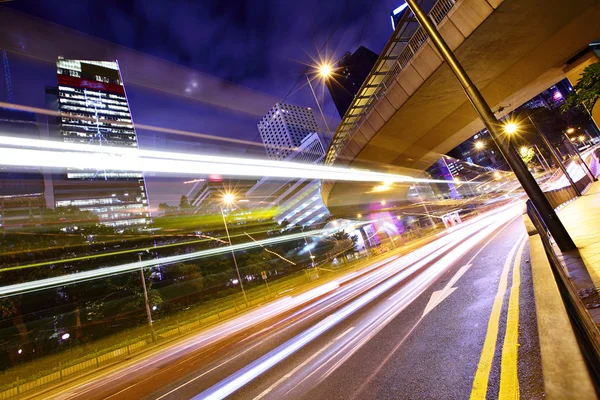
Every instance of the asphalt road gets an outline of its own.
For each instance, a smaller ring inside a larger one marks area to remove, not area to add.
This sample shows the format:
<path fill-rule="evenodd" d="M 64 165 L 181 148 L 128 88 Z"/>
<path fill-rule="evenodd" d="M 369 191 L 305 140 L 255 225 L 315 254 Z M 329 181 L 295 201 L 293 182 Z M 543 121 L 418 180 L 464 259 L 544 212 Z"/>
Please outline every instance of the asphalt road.
<path fill-rule="evenodd" d="M 140 398 L 163 399 L 213 398 L 333 399 L 470 398 L 476 377 L 476 388 L 484 397 L 497 398 L 500 390 L 509 394 L 517 390 L 523 398 L 542 398 L 542 383 L 529 263 L 523 225 L 519 217 L 506 224 L 516 213 L 508 213 L 489 217 L 462 228 L 402 257 L 395 256 L 373 265 L 363 274 L 352 274 L 310 292 L 272 305 L 118 366 L 44 394 L 44 398 L 77 399 L 125 399 Z M 518 285 L 513 285 L 514 258 L 521 258 Z M 511 292 L 520 300 L 516 308 L 514 295 L 508 313 Z M 500 282 L 504 282 L 506 290 L 498 295 Z"/>
<path fill-rule="evenodd" d="M 390 293 L 362 314 L 350 320 L 284 364 L 234 393 L 233 398 L 304 399 L 467 399 L 472 395 L 476 371 L 482 370 L 481 361 L 483 351 L 491 358 L 490 373 L 477 381 L 487 383 L 482 396 L 472 398 L 499 398 L 502 359 L 509 359 L 510 345 L 504 350 L 509 298 L 514 291 L 513 280 L 514 260 L 520 252 L 520 288 L 517 326 L 518 346 L 515 351 L 516 357 L 512 366 L 505 360 L 505 374 L 512 369 L 517 379 L 516 398 L 543 399 L 543 385 L 530 266 L 527 246 L 514 248 L 524 231 L 522 221 L 517 219 L 504 229 L 485 247 L 477 246 L 456 262 L 426 290 L 399 313 L 384 323 L 380 331 L 378 324 L 368 323 L 370 314 L 381 315 L 386 302 L 393 302 L 408 290 L 408 283 Z M 457 273 L 461 276 L 451 287 L 456 288 L 446 298 L 424 315 L 427 306 L 434 293 L 444 289 Z M 499 285 L 506 260 L 511 255 L 506 277 L 507 292 L 498 296 Z M 501 312 L 497 315 L 498 327 L 489 329 L 490 319 L 497 296 Z M 488 340 L 487 350 L 483 350 L 486 337 L 494 338 L 495 331 L 497 340 Z M 513 311 L 511 326 L 515 327 Z M 503 387 L 504 394 L 512 391 Z M 357 338 L 360 331 L 366 332 Z"/>

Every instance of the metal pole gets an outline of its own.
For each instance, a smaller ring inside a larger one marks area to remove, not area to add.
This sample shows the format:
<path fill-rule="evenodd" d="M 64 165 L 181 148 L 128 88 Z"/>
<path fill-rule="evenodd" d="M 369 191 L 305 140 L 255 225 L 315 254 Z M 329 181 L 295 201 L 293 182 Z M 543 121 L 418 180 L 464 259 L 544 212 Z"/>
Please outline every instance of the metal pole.
<path fill-rule="evenodd" d="M 481 94 L 475 86 L 447 44 L 443 39 L 430 19 L 421 9 L 415 0 L 406 0 L 408 5 L 418 21 L 457 78 L 464 90 L 466 95 L 482 120 L 522 186 L 541 216 L 547 228 L 562 251 L 569 251 L 577 248 L 539 186 L 514 148 L 503 140 L 499 122 Z"/>
<path fill-rule="evenodd" d="M 542 161 L 539 154 L 538 155 L 539 150 L 539 149 L 536 148 L 538 147 L 534 145 L 534 149 L 536 149 L 538 150 L 538 152 L 534 151 L 536 150 L 533 150 L 536 157 L 539 163 L 547 174 L 548 170 L 545 165 Z"/>
<path fill-rule="evenodd" d="M 574 190 L 577 196 L 581 196 L 582 194 L 572 179 L 560 157 L 556 152 L 554 148 L 549 141 L 544 133 L 539 129 L 537 127 L 535 123 L 527 111 L 525 112 L 529 120 L 536 131 L 541 137 L 552 155 L 555 161 L 569 182 L 571 186 Z"/>
<path fill-rule="evenodd" d="M 426 214 L 432 226 L 432 228 L 435 228 L 436 225 L 432 218 L 426 205 L 425 202 L 422 197 L 419 190 L 418 191 L 418 186 L 419 185 L 415 184 L 415 189 L 422 204 Z"/>
<path fill-rule="evenodd" d="M 308 75 L 305 74 L 305 76 L 307 80 L 309 86 L 315 99 L 316 103 L 321 115 L 328 133 L 330 133 L 330 130 L 327 122 L 319 102 Z"/>
<path fill-rule="evenodd" d="M 534 144 L 534 146 L 536 149 L 539 155 L 543 161 L 545 165 L 544 169 L 547 171 L 550 171 L 551 169 L 550 165 L 549 164 L 542 153 L 541 152 L 536 144 Z"/>
<path fill-rule="evenodd" d="M 594 175 L 589 167 L 581 155 L 576 145 L 571 142 L 566 132 L 563 132 L 566 138 L 568 143 L 570 143 L 581 162 L 585 167 L 585 168 L 595 183 L 597 179 Z"/>
<path fill-rule="evenodd" d="M 149 327 L 151 331 L 152 341 L 156 343 L 156 335 L 154 330 L 153 325 L 150 306 L 149 307 L 149 302 L 145 280 L 145 277 L 142 264 L 141 254 L 138 254 L 138 258 L 140 265 L 140 270 L 143 290 L 145 305 Z"/>
<path fill-rule="evenodd" d="M 242 280 L 233 248 L 231 238 L 228 230 L 228 226 L 225 218 L 224 213 L 222 206 L 220 206 L 220 209 L 227 235 L 230 246 L 230 248 L 235 267 L 240 285 L 243 296 L 247 307 L 249 307 L 248 301 L 246 295 Z"/>
<path fill-rule="evenodd" d="M 308 249 L 309 255 L 311 259 L 311 264 L 317 273 L 319 272 L 315 265 L 314 258 L 312 254 L 311 250 L 308 244 L 306 236 L 304 233 L 304 226 L 302 229 L 303 233 L 303 237 L 306 245 Z"/>

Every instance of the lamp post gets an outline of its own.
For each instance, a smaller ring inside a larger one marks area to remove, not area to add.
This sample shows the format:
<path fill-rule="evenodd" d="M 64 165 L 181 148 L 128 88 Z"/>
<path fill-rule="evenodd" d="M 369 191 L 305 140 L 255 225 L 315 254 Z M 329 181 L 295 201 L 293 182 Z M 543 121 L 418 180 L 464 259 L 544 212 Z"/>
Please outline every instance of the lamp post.
<path fill-rule="evenodd" d="M 316 103 L 325 125 L 328 133 L 330 130 L 322 109 L 315 92 L 308 74 L 305 74 L 308 84 L 315 99 Z M 322 77 L 323 79 L 327 79 L 331 76 L 333 72 L 333 68 L 328 64 L 321 64 L 318 68 L 318 75 Z"/>
<path fill-rule="evenodd" d="M 556 213 L 515 149 L 504 140 L 500 127 L 500 123 L 481 94 L 465 71 L 452 51 L 444 40 L 431 20 L 422 10 L 418 4 L 417 0 L 406 0 L 415 17 L 426 32 L 434 45 L 455 75 L 466 95 L 495 141 L 528 196 L 537 210 L 545 225 L 562 251 L 575 250 L 576 246 L 558 217 Z"/>
<path fill-rule="evenodd" d="M 545 166 L 544 168 L 546 171 L 550 171 L 551 169 L 550 165 L 549 164 L 540 150 L 536 144 L 533 144 L 534 148 L 538 151 L 537 152 L 543 161 Z M 539 158 L 538 159 L 539 161 Z"/>
<path fill-rule="evenodd" d="M 228 239 L 233 260 L 243 296 L 247 307 L 249 306 L 243 283 L 237 262 L 230 235 L 228 229 L 228 227 L 224 213 L 222 205 L 220 205 L 220 210 Z M 234 202 L 235 198 L 232 193 L 226 193 L 223 198 L 223 203 L 230 205 Z"/>
<path fill-rule="evenodd" d="M 549 150 L 555 161 L 555 162 L 559 167 L 569 182 L 571 186 L 575 192 L 577 196 L 583 195 L 571 177 L 566 168 L 560 157 L 543 132 L 539 129 L 537 127 L 535 123 L 527 111 L 525 112 L 530 122 L 534 128 L 543 140 L 545 145 Z"/>
<path fill-rule="evenodd" d="M 149 303 L 148 295 L 142 263 L 141 254 L 138 254 L 138 258 L 140 265 L 140 271 L 142 284 L 143 292 L 148 323 L 150 329 L 153 342 L 156 342 L 156 334 L 154 330 L 153 325 L 151 313 L 151 309 Z"/>
<path fill-rule="evenodd" d="M 597 179 L 594 175 L 589 167 L 581 155 L 578 149 L 577 150 L 577 145 L 573 143 L 571 143 L 570 139 L 567 133 L 568 132 L 571 131 L 571 133 L 575 131 L 571 128 L 567 130 L 567 132 L 563 132 L 568 142 L 570 143 L 581 162 L 593 180 L 593 181 L 597 181 Z"/>

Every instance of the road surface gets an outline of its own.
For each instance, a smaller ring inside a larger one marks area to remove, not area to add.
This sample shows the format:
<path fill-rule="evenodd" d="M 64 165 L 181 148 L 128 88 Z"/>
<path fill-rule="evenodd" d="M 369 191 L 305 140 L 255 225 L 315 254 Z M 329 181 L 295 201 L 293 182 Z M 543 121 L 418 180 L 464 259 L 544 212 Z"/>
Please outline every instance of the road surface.
<path fill-rule="evenodd" d="M 526 237 L 518 206 L 469 223 L 408 254 L 390 257 L 371 266 L 361 273 L 352 273 L 301 295 L 283 299 L 271 305 L 93 375 L 40 395 L 44 398 L 77 399 L 183 399 L 194 398 L 350 399 L 478 398 L 518 395 L 527 398 L 541 398 L 543 386 Z"/>

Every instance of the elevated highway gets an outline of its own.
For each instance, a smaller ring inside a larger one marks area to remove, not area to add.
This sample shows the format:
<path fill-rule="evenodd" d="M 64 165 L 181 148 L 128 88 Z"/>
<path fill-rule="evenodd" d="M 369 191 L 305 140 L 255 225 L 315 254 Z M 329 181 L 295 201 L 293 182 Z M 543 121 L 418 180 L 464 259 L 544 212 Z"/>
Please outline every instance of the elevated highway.
<path fill-rule="evenodd" d="M 426 35 L 415 22 L 408 20 L 397 28 L 336 131 L 325 162 L 329 165 L 342 165 L 358 168 L 375 168 L 418 176 L 444 154 L 484 127 L 447 65 L 442 60 Z M 431 9 L 430 16 L 492 108 L 505 107 L 504 113 L 509 112 L 550 86 L 565 78 L 569 61 L 600 36 L 600 0 L 438 0 Z M 325 181 L 321 190 L 325 203 L 334 214 L 342 216 L 393 207 L 406 202 L 408 187 L 396 187 L 384 193 L 374 192 L 371 187 L 352 183 Z"/>

